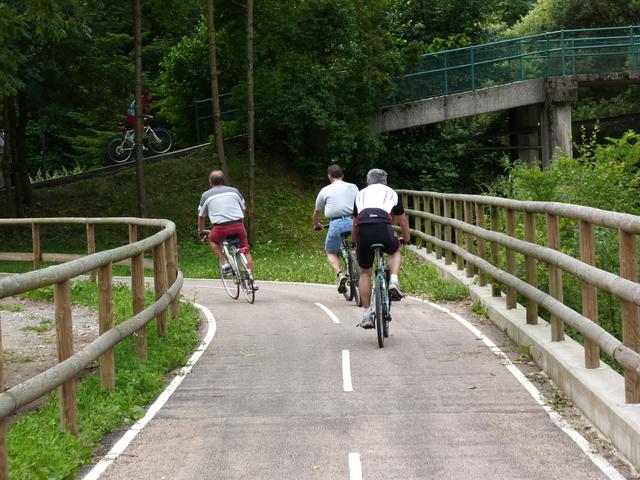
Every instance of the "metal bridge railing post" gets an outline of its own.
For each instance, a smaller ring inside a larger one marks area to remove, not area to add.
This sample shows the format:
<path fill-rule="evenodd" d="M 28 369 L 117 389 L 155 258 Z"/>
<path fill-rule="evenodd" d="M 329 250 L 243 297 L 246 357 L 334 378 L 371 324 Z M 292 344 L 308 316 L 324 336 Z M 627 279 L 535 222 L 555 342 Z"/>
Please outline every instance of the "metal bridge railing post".
<path fill-rule="evenodd" d="M 470 57 L 471 79 L 471 90 L 475 91 L 476 87 L 475 68 L 475 51 L 474 53 L 475 48 L 473 45 L 470 49 Z"/>
<path fill-rule="evenodd" d="M 630 32 L 631 60 L 631 68 L 634 72 L 638 70 L 638 58 L 637 45 L 635 41 L 634 30 L 634 26 L 629 27 Z"/>

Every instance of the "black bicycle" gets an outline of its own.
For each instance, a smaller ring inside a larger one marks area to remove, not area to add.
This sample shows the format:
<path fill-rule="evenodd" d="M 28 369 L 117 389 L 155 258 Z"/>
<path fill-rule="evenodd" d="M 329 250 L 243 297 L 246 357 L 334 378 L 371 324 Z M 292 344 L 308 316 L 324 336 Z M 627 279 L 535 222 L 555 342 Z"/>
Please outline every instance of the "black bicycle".
<path fill-rule="evenodd" d="M 343 295 L 347 301 L 354 300 L 357 306 L 362 306 L 359 288 L 359 282 L 360 272 L 356 257 L 355 251 L 349 243 L 350 232 L 346 232 L 341 235 L 341 244 L 337 253 L 340 263 L 341 270 L 347 279 Z M 321 228 L 328 228 L 328 224 L 322 224 Z M 315 229 L 320 231 L 320 227 Z"/>
<path fill-rule="evenodd" d="M 389 323 L 391 320 L 391 304 L 389 294 L 389 272 L 385 265 L 383 249 L 385 245 L 376 243 L 370 246 L 375 252 L 375 265 L 373 294 L 375 307 L 374 318 L 379 348 L 384 347 L 384 338 L 387 338 L 389 334 Z"/>
<path fill-rule="evenodd" d="M 255 295 L 254 278 L 251 269 L 247 266 L 246 249 L 240 247 L 240 239 L 239 235 L 231 235 L 222 242 L 221 247 L 227 262 L 230 268 L 224 269 L 222 265 L 219 266 L 221 279 L 224 287 L 229 296 L 233 299 L 238 299 L 241 287 L 246 299 L 249 303 L 254 303 L 255 299 Z M 205 229 L 201 240 L 207 238 L 210 231 Z"/>

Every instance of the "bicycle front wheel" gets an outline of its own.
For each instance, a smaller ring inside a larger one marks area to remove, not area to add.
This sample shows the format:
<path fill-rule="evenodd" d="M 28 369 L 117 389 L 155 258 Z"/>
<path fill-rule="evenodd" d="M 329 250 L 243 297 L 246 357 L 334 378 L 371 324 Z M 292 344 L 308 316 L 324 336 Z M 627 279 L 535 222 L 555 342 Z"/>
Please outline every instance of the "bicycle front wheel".
<path fill-rule="evenodd" d="M 384 280 L 379 272 L 377 272 L 375 278 L 374 290 L 375 304 L 375 325 L 379 347 L 382 348 L 384 345 L 384 329 L 385 317 L 383 309 L 383 298 Z"/>
<path fill-rule="evenodd" d="M 133 144 L 126 138 L 113 138 L 108 144 L 107 152 L 110 160 L 115 163 L 121 163 L 125 162 L 129 160 L 132 154 L 133 148 Z"/>
<path fill-rule="evenodd" d="M 151 151 L 156 154 L 160 154 L 165 153 L 169 151 L 172 145 L 172 139 L 169 131 L 161 127 L 157 127 L 157 128 L 150 130 L 147 135 L 146 140 L 148 146 Z"/>
<path fill-rule="evenodd" d="M 221 264 L 220 267 L 220 274 L 223 285 L 225 289 L 229 296 L 233 299 L 238 299 L 240 287 L 239 276 L 233 264 L 231 270 L 227 272 L 223 271 Z"/>
<path fill-rule="evenodd" d="M 240 255 L 238 264 L 240 275 L 240 286 L 242 287 L 244 295 L 246 299 L 249 303 L 253 304 L 255 300 L 255 292 L 253 284 L 253 276 L 251 270 L 247 267 L 246 262 L 244 255 Z"/>
<path fill-rule="evenodd" d="M 359 290 L 359 280 L 360 272 L 356 257 L 355 252 L 351 251 L 349 253 L 349 285 L 351 292 L 351 299 L 353 299 L 358 307 L 362 307 L 362 303 Z"/>

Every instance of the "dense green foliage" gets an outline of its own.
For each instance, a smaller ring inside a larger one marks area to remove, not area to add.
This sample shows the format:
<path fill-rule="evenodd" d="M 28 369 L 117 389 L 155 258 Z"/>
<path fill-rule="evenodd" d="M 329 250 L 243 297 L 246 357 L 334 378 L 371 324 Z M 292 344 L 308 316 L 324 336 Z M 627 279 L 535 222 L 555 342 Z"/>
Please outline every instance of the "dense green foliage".
<path fill-rule="evenodd" d="M 190 353 L 198 343 L 197 329 L 199 317 L 194 307 L 183 303 L 179 320 L 169 322 L 169 335 L 163 338 L 157 336 L 153 323 L 147 326 L 149 356 L 146 362 L 141 361 L 135 356 L 132 338 L 124 340 L 116 348 L 116 388 L 110 391 L 103 391 L 100 386 L 99 372 L 89 374 L 81 380 L 78 390 L 78 420 L 80 431 L 77 438 L 59 430 L 58 395 L 50 395 L 40 410 L 22 416 L 11 424 L 8 443 L 11 478 L 31 480 L 35 478 L 58 479 L 68 478 L 82 465 L 91 461 L 92 453 L 106 434 L 133 423 L 145 414 L 145 405 L 151 403 L 166 383 L 166 373 L 184 365 Z M 118 324 L 132 316 L 131 291 L 123 285 L 115 285 L 114 290 L 114 319 Z M 98 293 L 96 284 L 88 282 L 72 283 L 74 303 L 97 309 Z M 44 299 L 52 299 L 52 289 L 48 289 L 33 292 L 32 297 Z M 154 302 L 152 292 L 147 292 L 147 304 Z"/>
<path fill-rule="evenodd" d="M 640 171 L 638 167 L 640 160 L 640 135 L 630 131 L 619 139 L 607 139 L 607 143 L 598 145 L 596 135 L 584 136 L 576 158 L 556 157 L 548 169 L 532 168 L 518 164 L 511 169 L 509 174 L 498 187 L 498 193 L 513 198 L 524 200 L 565 202 L 638 215 L 640 211 Z M 596 266 L 610 272 L 619 272 L 618 237 L 617 231 L 602 227 L 595 228 L 596 251 Z M 621 325 L 620 302 L 610 294 L 599 291 L 599 323 L 611 333 L 621 339 Z M 579 236 L 576 221 L 561 220 L 561 251 L 579 259 Z M 581 295 L 580 282 L 572 275 L 564 275 L 564 302 L 576 311 L 581 311 Z M 547 288 L 548 273 L 542 261 L 539 265 L 539 277 L 543 289 Z M 544 244 L 545 218 L 538 218 L 539 243 Z M 523 260 L 519 266 L 521 278 L 524 274 Z M 574 331 L 574 336 L 579 337 Z"/>

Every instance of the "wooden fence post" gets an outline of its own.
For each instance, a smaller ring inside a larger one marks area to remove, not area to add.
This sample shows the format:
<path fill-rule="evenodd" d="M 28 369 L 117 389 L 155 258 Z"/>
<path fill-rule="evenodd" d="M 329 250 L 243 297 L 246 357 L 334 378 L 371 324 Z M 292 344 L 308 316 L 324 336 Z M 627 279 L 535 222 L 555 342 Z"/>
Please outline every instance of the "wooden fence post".
<path fill-rule="evenodd" d="M 70 281 L 67 279 L 55 284 L 54 292 L 55 315 L 57 339 L 58 361 L 62 362 L 73 355 L 73 339 L 71 305 L 71 294 Z M 78 433 L 77 416 L 76 391 L 76 379 L 72 378 L 63 383 L 59 388 L 59 400 L 62 430 L 67 431 L 76 437 Z"/>
<path fill-rule="evenodd" d="M 451 218 L 451 200 L 444 198 L 444 216 L 447 218 Z M 451 244 L 452 236 L 451 225 L 446 225 L 445 228 L 445 241 Z M 450 265 L 452 262 L 452 253 L 450 249 L 446 249 L 445 254 L 445 265 Z"/>
<path fill-rule="evenodd" d="M 32 223 L 32 238 L 33 260 L 33 265 L 35 271 L 41 268 L 42 255 L 41 248 L 40 225 L 36 223 Z"/>
<path fill-rule="evenodd" d="M 562 270 L 556 266 L 549 264 L 549 294 L 559 302 L 563 302 L 563 289 Z M 548 247 L 560 251 L 560 236 L 559 221 L 557 215 L 547 214 L 547 241 Z M 552 341 L 564 341 L 564 324 L 555 314 L 550 314 L 551 333 Z"/>
<path fill-rule="evenodd" d="M 464 216 L 465 214 L 464 222 L 469 225 L 473 225 L 473 203 L 466 201 L 464 203 Z M 473 236 L 469 233 L 465 233 L 465 248 L 468 253 L 473 253 Z M 470 262 L 466 262 L 466 277 L 470 278 L 474 276 L 474 265 Z"/>
<path fill-rule="evenodd" d="M 8 461 L 7 438 L 7 419 L 3 417 L 0 421 L 0 480 L 8 480 Z M 0 391 L 4 392 L 5 388 L 4 375 L 4 368 L 3 349 L 1 329 L 2 322 L 0 320 Z"/>
<path fill-rule="evenodd" d="M 463 221 L 463 202 L 460 200 L 454 201 L 455 219 L 459 221 Z M 457 229 L 456 228 L 455 233 L 456 245 L 461 248 L 463 248 L 463 234 L 461 230 Z M 464 266 L 464 259 L 460 255 L 456 255 L 456 266 L 458 271 L 463 270 Z"/>
<path fill-rule="evenodd" d="M 140 313 L 144 308 L 144 254 L 139 254 L 131 258 L 131 275 L 132 297 L 133 311 L 134 315 Z M 147 360 L 147 338 L 146 327 L 143 327 L 134 334 L 135 346 L 135 351 L 139 358 Z M 129 242 L 133 243 L 137 241 L 137 225 L 129 225 Z"/>
<path fill-rule="evenodd" d="M 438 216 L 442 215 L 440 198 L 434 197 L 433 202 L 434 215 Z M 435 234 L 435 238 L 441 241 L 442 237 L 442 225 L 439 221 L 434 224 Z M 443 251 L 441 246 L 435 246 L 436 255 L 436 259 L 441 259 L 443 255 Z"/>
<path fill-rule="evenodd" d="M 427 213 L 431 213 L 432 209 L 431 205 L 432 197 L 428 196 L 424 198 L 424 211 Z M 426 219 L 424 225 L 426 235 L 433 236 L 432 222 L 430 219 Z M 426 249 L 428 254 L 433 253 L 433 244 L 430 242 L 426 242 Z"/>
<path fill-rule="evenodd" d="M 636 235 L 620 229 L 619 234 L 620 276 L 634 282 L 638 282 L 637 261 L 637 250 Z M 638 306 L 632 302 L 622 301 L 622 327 L 623 343 L 632 350 L 636 352 L 640 352 L 640 323 Z M 635 372 L 625 369 L 624 373 L 625 383 L 625 403 L 640 403 L 640 378 Z"/>
<path fill-rule="evenodd" d="M 536 242 L 536 217 L 535 213 L 529 212 L 525 212 L 524 217 L 524 240 L 535 245 Z M 525 256 L 526 274 L 526 279 L 528 284 L 536 288 L 537 288 L 537 262 L 535 258 L 530 256 Z M 526 320 L 527 324 L 538 324 L 538 305 L 534 300 L 528 299 L 526 301 Z"/>
<path fill-rule="evenodd" d="M 505 215 L 506 231 L 507 235 L 515 238 L 516 232 L 516 218 L 515 211 L 511 209 L 505 209 Z M 506 262 L 507 272 L 516 277 L 516 252 L 506 247 Z M 507 309 L 515 309 L 517 304 L 517 292 L 515 288 L 511 287 L 507 287 L 506 305 Z"/>
<path fill-rule="evenodd" d="M 420 195 L 413 195 L 413 206 L 414 210 L 418 211 L 422 211 L 421 206 Z M 416 215 L 415 220 L 415 224 L 414 229 L 422 232 L 422 218 Z M 415 242 L 416 247 L 420 248 L 422 245 L 422 239 L 417 235 Z"/>
<path fill-rule="evenodd" d="M 96 250 L 95 243 L 95 225 L 87 222 L 86 229 L 87 247 L 87 251 L 89 255 L 93 254 Z M 92 270 L 90 273 L 90 281 L 94 283 L 96 282 L 96 271 Z"/>
<path fill-rule="evenodd" d="M 99 285 L 99 330 L 100 336 L 113 328 L 112 289 L 112 264 L 109 263 L 99 269 L 98 277 Z M 101 387 L 105 390 L 113 389 L 115 385 L 115 358 L 113 349 L 108 349 L 100 358 L 100 369 Z"/>
<path fill-rule="evenodd" d="M 178 269 L 178 255 L 177 232 L 172 237 L 172 242 L 173 246 L 172 250 L 175 267 L 175 274 L 172 283 L 176 281 Z M 180 294 L 178 293 L 175 298 L 172 302 L 171 306 L 172 316 L 174 319 L 178 318 L 180 311 Z"/>
<path fill-rule="evenodd" d="M 167 273 L 166 258 L 165 245 L 164 242 L 154 247 L 154 284 L 156 301 L 167 291 Z M 166 310 L 164 310 L 156 316 L 156 328 L 159 336 L 166 336 L 168 333 L 168 327 Z"/>
<path fill-rule="evenodd" d="M 484 222 L 485 210 L 483 204 L 478 203 L 475 205 L 476 217 L 476 225 L 480 228 L 484 229 Z M 485 240 L 479 237 L 478 236 L 477 243 L 477 256 L 484 260 L 486 256 L 485 245 Z M 487 277 L 486 273 L 482 270 L 478 268 L 479 277 L 478 286 L 485 286 L 487 283 Z"/>
<path fill-rule="evenodd" d="M 175 281 L 177 277 L 177 268 L 174 247 L 175 249 L 174 241 L 174 237 L 172 234 L 165 242 L 166 261 L 167 269 L 167 288 L 172 285 Z M 172 319 L 176 319 L 178 315 L 174 315 L 173 307 L 174 303 L 172 301 L 171 308 L 171 314 Z"/>
<path fill-rule="evenodd" d="M 497 206 L 491 206 L 490 210 L 491 224 L 491 230 L 495 232 L 499 232 L 499 212 Z M 491 259 L 493 266 L 499 267 L 498 246 L 499 246 L 497 242 L 491 242 Z M 499 283 L 494 279 L 492 279 L 492 297 L 501 297 L 501 287 Z"/>
<path fill-rule="evenodd" d="M 594 229 L 592 224 L 586 221 L 580 220 L 580 260 L 589 265 L 595 266 L 596 255 L 595 248 L 595 244 Z M 582 300 L 582 307 L 583 315 L 598 324 L 597 289 L 593 286 L 584 281 L 581 282 Z M 585 366 L 590 369 L 599 367 L 599 348 L 592 340 L 585 339 L 584 343 L 585 357 Z"/>

